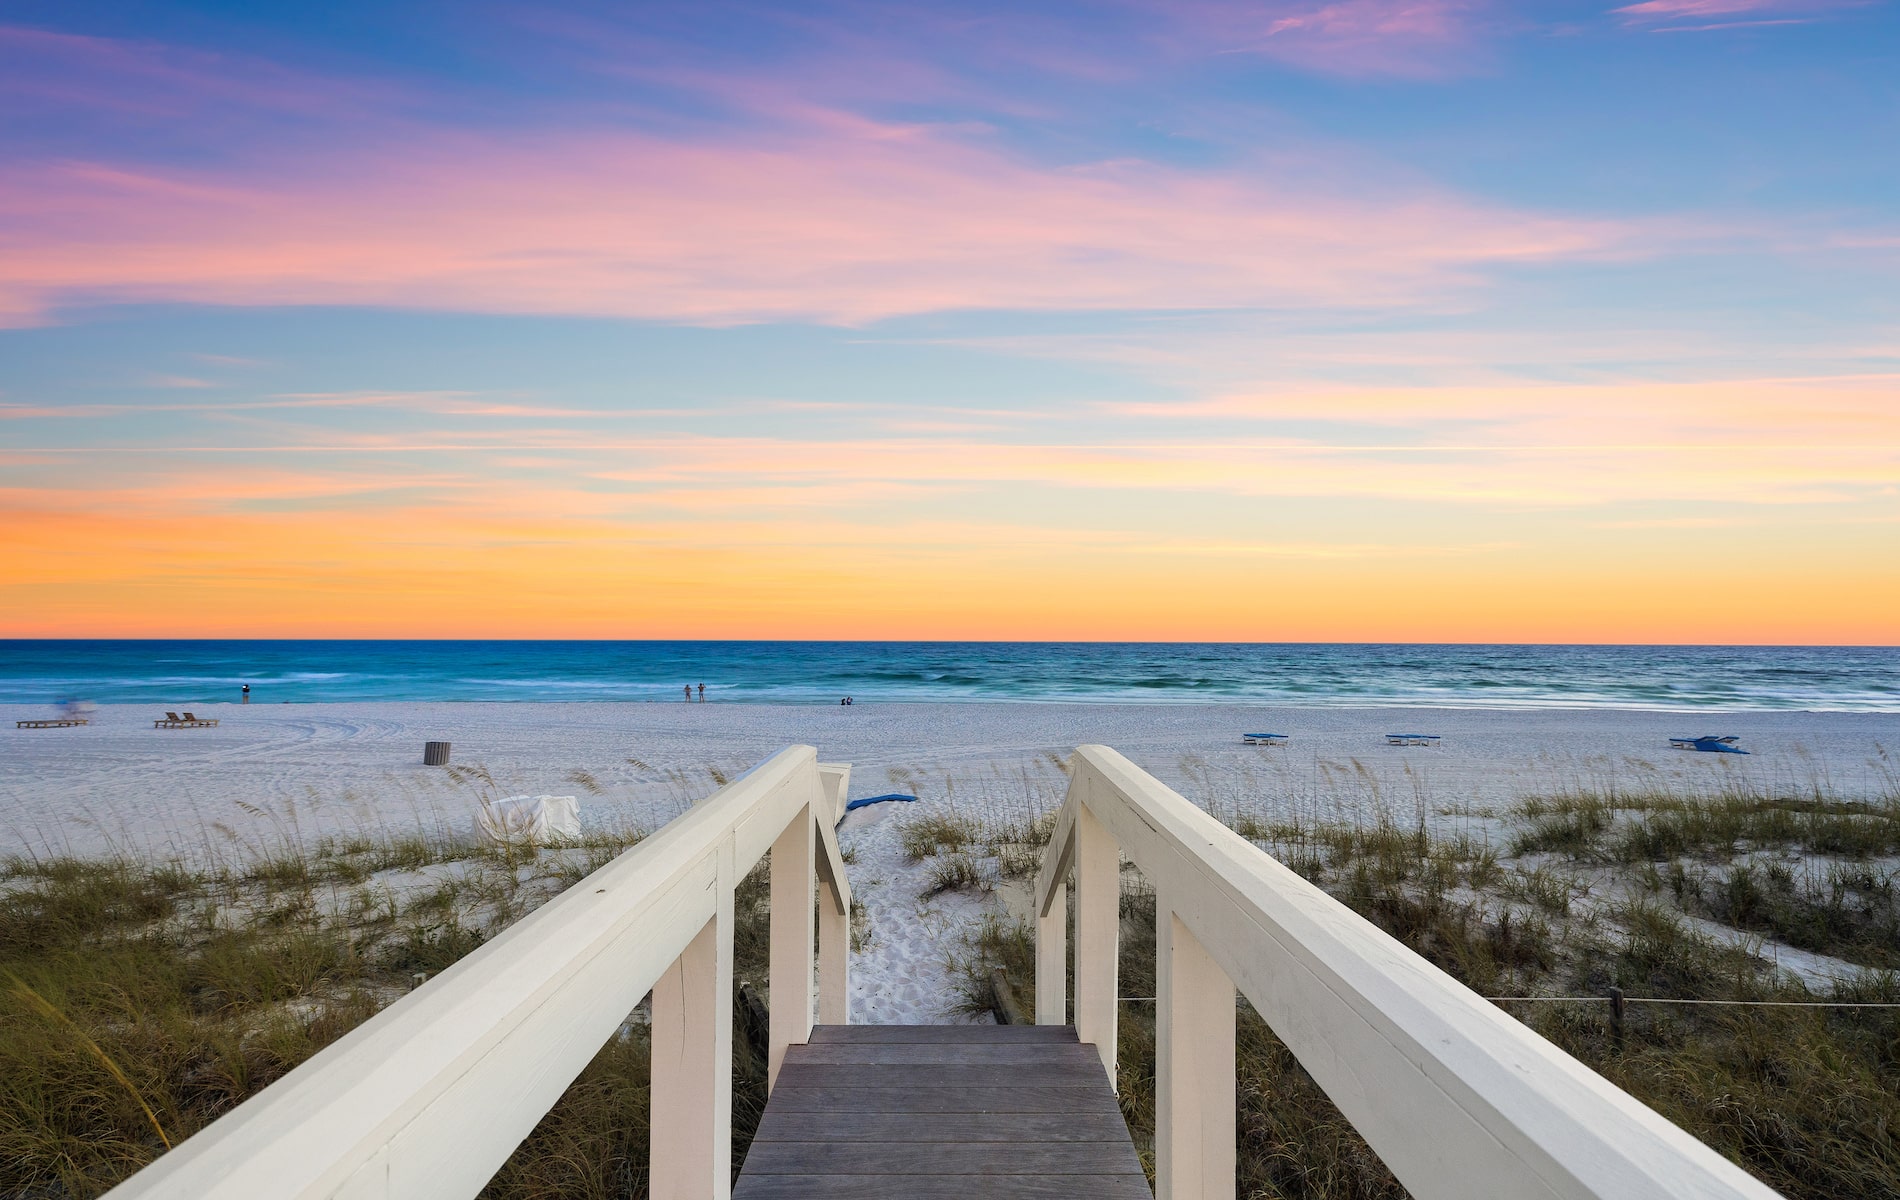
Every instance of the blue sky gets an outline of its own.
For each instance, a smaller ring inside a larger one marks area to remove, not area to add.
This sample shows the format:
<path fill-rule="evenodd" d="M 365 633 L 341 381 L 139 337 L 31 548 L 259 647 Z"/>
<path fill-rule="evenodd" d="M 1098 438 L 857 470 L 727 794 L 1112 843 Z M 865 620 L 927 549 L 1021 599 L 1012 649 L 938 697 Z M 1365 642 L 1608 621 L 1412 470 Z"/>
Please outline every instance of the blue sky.
<path fill-rule="evenodd" d="M 7 5 L 0 19 L 0 488 L 14 570 L 0 588 L 13 633 L 178 633 L 181 607 L 236 633 L 413 633 L 440 625 L 444 592 L 476 596 L 445 634 L 1076 636 L 1633 640 L 1893 641 L 1900 488 L 1900 11 L 1890 2 L 1711 0 L 1505 5 L 1473 0 L 1268 0 L 1259 4 L 937 5 Z M 436 557 L 426 583 L 405 566 L 419 540 Z M 1375 596 L 1405 596 L 1413 616 L 1393 622 Z"/>

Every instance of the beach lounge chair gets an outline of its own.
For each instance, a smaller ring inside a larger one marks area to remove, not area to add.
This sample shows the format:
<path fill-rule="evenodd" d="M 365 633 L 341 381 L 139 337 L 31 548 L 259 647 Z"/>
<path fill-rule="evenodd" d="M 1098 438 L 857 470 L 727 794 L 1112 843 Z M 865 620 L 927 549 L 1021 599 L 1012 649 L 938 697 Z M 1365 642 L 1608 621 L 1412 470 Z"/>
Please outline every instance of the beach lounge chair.
<path fill-rule="evenodd" d="M 1697 737 L 1673 737 L 1669 739 L 1672 748 L 1702 752 L 1744 754 L 1751 753 L 1736 746 L 1739 736 L 1731 735 L 1726 736 L 1704 735 Z"/>
<path fill-rule="evenodd" d="M 1387 745 L 1400 746 L 1415 746 L 1434 747 L 1438 745 L 1441 739 L 1439 735 L 1428 735 L 1416 733 L 1389 733 L 1385 735 Z"/>
<path fill-rule="evenodd" d="M 61 703 L 59 715 L 51 718 L 16 720 L 16 728 L 53 728 L 85 726 L 90 724 L 90 718 L 95 706 L 87 701 L 69 700 Z"/>
<path fill-rule="evenodd" d="M 219 719 L 199 719 L 191 712 L 178 713 L 167 711 L 165 718 L 154 722 L 154 728 L 171 729 L 213 727 L 219 724 Z"/>
<path fill-rule="evenodd" d="M 1275 733 L 1243 733 L 1243 744 L 1252 745 L 1286 745 L 1288 741 L 1288 735 Z"/>

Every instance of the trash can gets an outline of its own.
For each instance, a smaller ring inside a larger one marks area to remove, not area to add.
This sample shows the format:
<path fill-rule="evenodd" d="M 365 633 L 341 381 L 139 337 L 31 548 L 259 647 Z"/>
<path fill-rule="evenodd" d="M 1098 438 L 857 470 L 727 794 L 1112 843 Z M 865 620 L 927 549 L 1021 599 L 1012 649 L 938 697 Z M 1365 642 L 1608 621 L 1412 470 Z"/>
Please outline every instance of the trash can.
<path fill-rule="evenodd" d="M 434 765 L 438 766 L 448 764 L 450 756 L 451 743 L 447 741 L 429 741 L 424 744 L 423 761 L 424 765 Z"/>

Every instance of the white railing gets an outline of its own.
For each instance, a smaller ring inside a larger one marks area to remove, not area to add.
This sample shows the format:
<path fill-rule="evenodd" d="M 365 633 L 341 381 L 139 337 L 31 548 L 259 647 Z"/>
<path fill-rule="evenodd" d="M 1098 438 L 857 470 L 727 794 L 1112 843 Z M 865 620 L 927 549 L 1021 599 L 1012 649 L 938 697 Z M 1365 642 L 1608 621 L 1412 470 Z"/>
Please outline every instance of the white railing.
<path fill-rule="evenodd" d="M 1777 1195 L 1726 1159 L 1433 966 L 1107 747 L 1083 745 L 1074 756 L 1072 782 L 1038 881 L 1037 1020 L 1052 1025 L 1066 1022 L 1068 880 L 1073 869 L 1076 890 L 1075 1021 L 1080 1039 L 1097 1045 L 1111 1080 L 1115 1076 L 1120 864 L 1125 853 L 1157 894 L 1157 1200 L 1233 1197 L 1235 1163 L 1235 985 L 1415 1198 L 1767 1198 Z"/>
<path fill-rule="evenodd" d="M 849 766 L 818 763 L 812 747 L 783 750 L 705 800 L 114 1189 L 111 1197 L 186 1200 L 281 1198 L 465 1198 L 475 1196 L 646 994 L 652 991 L 651 1194 L 657 1197 L 724 1200 L 730 1193 L 733 890 L 768 849 L 771 859 L 769 1075 L 775 1081 L 788 1045 L 807 1041 L 812 1026 L 814 932 L 817 943 L 819 1020 L 846 1023 L 850 896 L 833 830 L 845 796 Z M 813 879 L 823 882 L 822 918 L 814 916 Z"/>

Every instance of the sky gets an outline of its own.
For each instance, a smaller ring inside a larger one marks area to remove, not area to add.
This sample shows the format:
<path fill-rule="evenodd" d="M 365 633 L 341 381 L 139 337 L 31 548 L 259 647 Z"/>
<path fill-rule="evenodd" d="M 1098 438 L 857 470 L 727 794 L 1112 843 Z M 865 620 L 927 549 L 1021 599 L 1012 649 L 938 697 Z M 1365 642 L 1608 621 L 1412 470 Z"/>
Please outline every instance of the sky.
<path fill-rule="evenodd" d="M 1900 639 L 1900 8 L 1891 0 L 1293 0 L 987 4 L 161 3 L 0 1 L 0 636 L 837 638 L 1896 644 Z"/>

